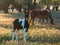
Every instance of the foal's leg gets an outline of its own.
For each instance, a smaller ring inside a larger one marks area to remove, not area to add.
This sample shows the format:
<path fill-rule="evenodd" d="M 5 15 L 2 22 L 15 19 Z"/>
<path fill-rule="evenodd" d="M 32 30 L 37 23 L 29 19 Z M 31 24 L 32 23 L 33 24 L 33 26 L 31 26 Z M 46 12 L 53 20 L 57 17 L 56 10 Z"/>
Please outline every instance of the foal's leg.
<path fill-rule="evenodd" d="M 12 41 L 14 41 L 14 33 L 15 31 L 13 29 L 12 34 Z"/>
<path fill-rule="evenodd" d="M 18 43 L 18 32 L 20 31 L 16 30 L 16 40 Z"/>
<path fill-rule="evenodd" d="M 24 33 L 24 40 L 26 43 L 26 32 L 27 28 L 25 28 L 23 29 Z"/>

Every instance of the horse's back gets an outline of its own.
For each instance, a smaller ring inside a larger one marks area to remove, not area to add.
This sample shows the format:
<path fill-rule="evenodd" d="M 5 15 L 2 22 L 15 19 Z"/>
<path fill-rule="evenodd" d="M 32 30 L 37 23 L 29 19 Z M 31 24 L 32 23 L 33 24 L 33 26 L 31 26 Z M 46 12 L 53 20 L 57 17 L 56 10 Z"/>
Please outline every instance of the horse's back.
<path fill-rule="evenodd" d="M 36 10 L 34 10 L 29 13 L 37 15 L 36 14 L 38 15 L 39 14 L 45 14 L 49 12 L 46 10 L 38 10 L 40 11 Z"/>
<path fill-rule="evenodd" d="M 50 15 L 50 12 L 46 10 L 42 10 L 38 11 L 35 10 L 30 12 L 31 17 L 36 17 L 43 18 L 44 16 L 44 18 Z"/>
<path fill-rule="evenodd" d="M 21 20 L 19 23 L 19 19 L 15 19 L 13 23 L 13 28 L 16 29 L 22 29 L 21 23 L 23 22 Z"/>

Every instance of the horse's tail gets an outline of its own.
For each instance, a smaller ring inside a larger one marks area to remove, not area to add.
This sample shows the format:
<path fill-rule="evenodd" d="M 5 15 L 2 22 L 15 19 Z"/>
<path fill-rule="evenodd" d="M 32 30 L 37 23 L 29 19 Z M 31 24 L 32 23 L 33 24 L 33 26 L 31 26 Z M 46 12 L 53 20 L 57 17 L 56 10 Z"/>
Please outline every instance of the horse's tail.
<path fill-rule="evenodd" d="M 53 26 L 54 25 L 54 21 L 51 15 L 51 12 L 49 16 L 50 20 L 50 22 Z"/>

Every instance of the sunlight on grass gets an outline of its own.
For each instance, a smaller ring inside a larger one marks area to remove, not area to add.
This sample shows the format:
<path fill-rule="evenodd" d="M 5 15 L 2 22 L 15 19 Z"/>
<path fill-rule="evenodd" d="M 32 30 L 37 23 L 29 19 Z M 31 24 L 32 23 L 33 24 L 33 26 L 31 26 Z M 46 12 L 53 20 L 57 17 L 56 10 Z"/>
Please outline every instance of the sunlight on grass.
<path fill-rule="evenodd" d="M 18 37 L 19 41 L 17 43 L 16 40 L 12 41 L 11 38 L 12 31 L 13 29 L 13 25 L 12 27 L 13 23 L 13 22 L 15 18 L 14 17 L 10 17 L 7 15 L 0 15 L 1 19 L 0 17 L 1 21 L 0 19 L 0 45 L 60 45 L 60 29 L 55 29 L 55 27 L 51 26 L 51 28 L 50 26 L 48 30 L 46 27 L 47 26 L 34 26 L 30 27 L 27 33 L 27 42 L 24 42 L 23 37 L 23 30 L 20 30 L 19 32 L 19 36 L 18 34 L 19 38 Z M 5 20 L 2 20 L 3 19 Z M 16 38 L 16 37 L 15 36 L 15 38 Z"/>
<path fill-rule="evenodd" d="M 34 29 L 33 27 L 32 31 L 30 28 L 29 31 L 27 33 L 27 41 L 28 42 L 24 43 L 23 38 L 23 31 L 21 31 L 23 30 L 19 31 L 19 42 L 16 42 L 16 40 L 14 41 L 11 40 L 11 35 L 12 29 L 7 29 L 0 27 L 0 44 L 2 45 L 6 44 L 4 45 L 19 45 L 19 44 L 23 45 L 24 44 L 29 45 L 27 44 L 32 45 L 39 45 L 39 44 L 43 45 L 46 44 L 46 45 L 50 44 L 48 45 L 53 44 L 51 45 L 55 44 L 54 45 L 60 44 L 60 32 L 59 34 L 60 31 L 58 29 L 54 30 L 53 29 L 49 30 L 43 29 L 42 31 L 39 27 L 39 29 Z M 39 31 L 36 31 L 37 30 Z"/>

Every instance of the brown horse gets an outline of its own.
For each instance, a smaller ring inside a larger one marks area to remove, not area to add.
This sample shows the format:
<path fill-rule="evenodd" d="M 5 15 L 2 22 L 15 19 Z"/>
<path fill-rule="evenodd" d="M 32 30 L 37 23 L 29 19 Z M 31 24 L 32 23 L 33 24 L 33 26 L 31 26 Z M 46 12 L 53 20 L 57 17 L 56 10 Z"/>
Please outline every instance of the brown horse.
<path fill-rule="evenodd" d="M 46 20 L 50 19 L 50 24 L 54 25 L 54 21 L 50 12 L 46 10 L 42 10 L 38 11 L 30 11 L 30 21 L 31 25 L 30 23 L 31 26 L 33 24 L 34 26 L 34 21 L 35 17 L 39 18 L 40 19 L 46 19 Z"/>

